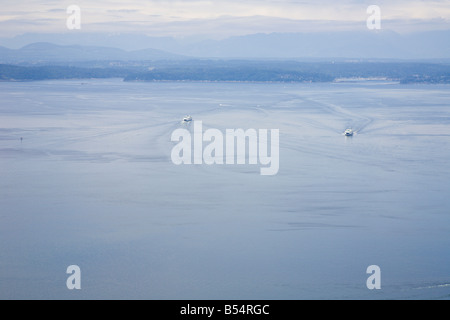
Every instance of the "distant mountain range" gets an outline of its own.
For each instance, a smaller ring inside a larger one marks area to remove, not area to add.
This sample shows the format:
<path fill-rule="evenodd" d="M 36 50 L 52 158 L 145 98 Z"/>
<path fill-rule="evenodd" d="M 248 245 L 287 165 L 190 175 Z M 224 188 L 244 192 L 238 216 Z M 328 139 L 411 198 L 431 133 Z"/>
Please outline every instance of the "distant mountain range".
<path fill-rule="evenodd" d="M 94 41 L 97 37 L 91 34 L 86 38 L 77 38 L 78 44 L 57 44 L 46 42 L 36 42 L 14 49 L 0 46 L 0 81 L 24 81 L 60 79 L 111 78 L 122 78 L 126 81 L 263 81 L 286 82 L 317 82 L 332 81 L 342 78 L 385 78 L 407 83 L 450 83 L 450 31 L 437 31 L 419 34 L 400 35 L 395 32 L 346 32 L 306 34 L 293 33 L 275 34 L 258 34 L 229 38 L 221 40 L 198 40 L 191 39 L 177 40 L 173 38 L 153 38 L 141 35 L 129 35 L 125 40 L 123 35 L 112 36 L 104 41 L 98 38 L 98 45 L 88 45 L 84 43 Z M 47 36 L 35 36 L 35 41 L 44 38 L 59 40 L 59 36 Z M 122 45 L 129 49 L 109 46 L 114 42 L 118 47 L 122 40 Z M 136 49 L 146 46 L 152 49 Z"/>
<path fill-rule="evenodd" d="M 62 62 L 66 63 L 86 61 L 140 61 L 163 60 L 181 60 L 186 59 L 186 57 L 156 49 L 150 49 L 131 51 L 126 51 L 121 49 L 115 48 L 95 46 L 82 46 L 78 45 L 64 46 L 47 43 L 34 43 L 25 46 L 19 49 L 9 49 L 4 47 L 0 47 L 0 63 L 8 64 L 33 63 L 37 63 L 46 64 Z"/>
<path fill-rule="evenodd" d="M 280 59 L 402 59 L 410 60 L 450 59 L 450 30 L 428 31 L 401 34 L 387 30 L 370 30 L 302 33 L 262 33 L 231 37 L 219 40 L 194 38 L 157 37 L 140 34 L 114 34 L 78 33 L 46 34 L 26 34 L 10 38 L 0 38 L 0 45 L 9 48 L 23 48 L 18 51 L 8 51 L 3 48 L 0 52 L 2 59 L 42 59 L 75 60 L 84 59 L 93 60 L 97 59 L 108 60 L 156 60 L 160 59 L 175 60 L 187 57 L 205 58 Z M 35 42 L 46 42 L 47 44 L 31 44 Z M 53 48 L 47 43 L 54 43 Z"/>

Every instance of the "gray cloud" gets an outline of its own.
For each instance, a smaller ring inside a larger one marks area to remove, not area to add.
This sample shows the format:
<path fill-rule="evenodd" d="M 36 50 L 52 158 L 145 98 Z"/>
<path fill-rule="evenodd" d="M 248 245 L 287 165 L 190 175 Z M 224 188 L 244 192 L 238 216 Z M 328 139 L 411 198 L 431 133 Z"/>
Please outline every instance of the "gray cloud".
<path fill-rule="evenodd" d="M 18 0 L 4 5 L 0 14 L 0 36 L 9 36 L 27 32 L 33 32 L 37 29 L 46 32 L 59 32 L 65 25 L 67 17 L 66 7 L 76 2 L 82 10 L 82 28 L 90 32 L 142 32 L 159 33 L 163 35 L 184 35 L 207 34 L 218 37 L 256 32 L 304 32 L 329 31 L 364 27 L 368 16 L 366 10 L 374 1 L 358 0 L 346 0 L 337 2 L 332 0 L 312 1 L 278 0 L 181 0 L 118 1 L 104 0 L 95 1 L 79 0 L 58 1 L 54 0 L 41 1 L 35 0 Z M 379 0 L 377 2 L 381 9 L 384 28 L 402 32 L 417 30 L 444 29 L 450 27 L 450 0 L 429 1 L 411 0 L 399 0 L 395 1 Z"/>

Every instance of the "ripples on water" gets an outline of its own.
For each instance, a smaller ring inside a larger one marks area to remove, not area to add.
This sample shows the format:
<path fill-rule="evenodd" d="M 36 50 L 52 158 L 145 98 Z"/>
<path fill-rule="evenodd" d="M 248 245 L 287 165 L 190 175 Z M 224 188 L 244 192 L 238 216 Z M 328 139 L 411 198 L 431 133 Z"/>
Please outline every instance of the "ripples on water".
<path fill-rule="evenodd" d="M 450 120 L 448 86 L 419 86 L 343 84 L 135 83 L 94 80 L 82 86 L 76 81 L 0 83 L 0 284 L 0 298 L 282 299 L 395 299 L 449 299 L 449 236 Z M 204 127 L 222 130 L 238 128 L 280 129 L 280 171 L 276 177 L 263 177 L 256 166 L 174 166 L 170 159 L 171 147 L 170 136 L 186 113 L 203 122 Z M 82 291 L 70 293 L 66 287 L 66 267 L 73 264 L 79 265 L 82 271 Z M 366 288 L 366 267 L 376 264 L 382 269 L 382 290 L 372 292 Z M 345 137 L 341 134 L 349 126 L 357 131 L 354 137 Z"/>

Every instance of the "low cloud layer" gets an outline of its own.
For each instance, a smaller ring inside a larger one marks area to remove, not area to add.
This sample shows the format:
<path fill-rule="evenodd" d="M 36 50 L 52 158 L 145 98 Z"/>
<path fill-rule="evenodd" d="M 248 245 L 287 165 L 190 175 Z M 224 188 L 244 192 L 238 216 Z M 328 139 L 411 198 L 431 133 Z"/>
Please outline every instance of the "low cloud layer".
<path fill-rule="evenodd" d="M 358 0 L 332 1 L 259 0 L 193 0 L 109 1 L 105 0 L 95 1 L 80 0 L 55 1 L 19 0 L 2 5 L 0 16 L 0 36 L 5 37 L 29 32 L 66 33 L 67 6 L 76 5 L 82 9 L 82 32 L 97 32 L 120 33 L 128 32 L 167 36 L 182 36 L 203 35 L 218 37 L 261 32 L 309 32 L 364 28 L 368 15 L 366 11 L 368 6 L 374 4 L 373 1 Z M 380 7 L 385 29 L 401 32 L 424 30 L 448 29 L 450 25 L 450 0 L 432 1 L 406 0 L 388 1 L 382 0 L 375 3 Z"/>

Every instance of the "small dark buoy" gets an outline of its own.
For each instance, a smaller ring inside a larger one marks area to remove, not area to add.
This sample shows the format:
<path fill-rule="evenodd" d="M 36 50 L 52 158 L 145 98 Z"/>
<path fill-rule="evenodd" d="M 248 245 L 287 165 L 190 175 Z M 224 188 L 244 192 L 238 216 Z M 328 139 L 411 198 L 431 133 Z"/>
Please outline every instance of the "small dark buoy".
<path fill-rule="evenodd" d="M 22 144 L 23 141 L 23 137 L 20 138 Z"/>

